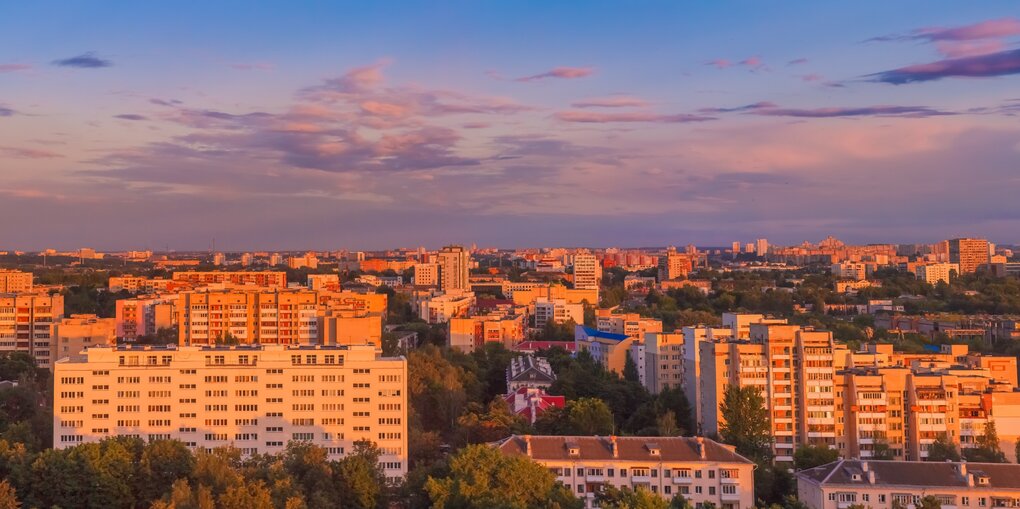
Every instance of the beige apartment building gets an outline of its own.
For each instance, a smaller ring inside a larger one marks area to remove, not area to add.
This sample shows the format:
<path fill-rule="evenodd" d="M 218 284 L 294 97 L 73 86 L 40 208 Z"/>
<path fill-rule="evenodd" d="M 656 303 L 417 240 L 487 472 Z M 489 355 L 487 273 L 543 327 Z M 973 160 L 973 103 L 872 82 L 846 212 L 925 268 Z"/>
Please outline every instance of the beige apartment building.
<path fill-rule="evenodd" d="M 597 295 L 601 278 L 601 266 L 596 256 L 590 253 L 578 253 L 573 255 L 572 270 L 574 278 L 574 289 L 595 290 Z"/>
<path fill-rule="evenodd" d="M 470 269 L 470 253 L 461 246 L 445 246 L 437 253 L 436 259 L 439 270 L 439 276 L 440 290 L 447 293 L 455 291 L 470 291 L 469 273 Z"/>
<path fill-rule="evenodd" d="M 812 509 L 845 509 L 853 505 L 881 509 L 891 509 L 895 506 L 906 508 L 916 507 L 922 497 L 934 496 L 944 508 L 970 509 L 979 508 L 1015 507 L 1020 497 L 1020 465 L 958 462 L 917 462 L 895 461 L 840 460 L 829 464 L 796 472 L 798 499 Z"/>
<path fill-rule="evenodd" d="M 160 329 L 171 329 L 177 324 L 179 316 L 177 304 L 179 295 L 172 294 L 155 297 L 146 297 L 117 300 L 115 305 L 116 313 L 116 337 L 129 342 L 137 340 L 139 337 L 156 334 Z"/>
<path fill-rule="evenodd" d="M 187 282 L 197 286 L 218 283 L 227 283 L 235 285 L 251 285 L 270 288 L 287 288 L 286 272 L 280 271 L 214 271 L 208 272 L 188 271 L 186 272 L 173 272 L 172 280 Z"/>
<path fill-rule="evenodd" d="M 0 294 L 5 293 L 17 293 L 30 291 L 33 287 L 33 273 L 13 270 L 0 269 Z"/>
<path fill-rule="evenodd" d="M 684 359 L 684 332 L 678 332 L 668 333 L 658 332 L 644 334 L 644 354 L 645 386 L 653 394 L 659 394 L 662 390 L 671 388 L 676 389 L 683 387 Z"/>
<path fill-rule="evenodd" d="M 387 294 L 383 293 L 362 293 L 351 291 L 342 291 L 336 292 L 320 291 L 317 296 L 319 304 L 326 309 L 343 309 L 372 314 L 378 314 L 383 315 L 387 312 L 388 300 Z"/>
<path fill-rule="evenodd" d="M 52 361 L 52 324 L 63 318 L 64 301 L 62 296 L 58 294 L 51 295 L 43 294 L 23 293 L 19 294 L 0 294 L 0 352 L 20 351 L 29 353 L 34 357 L 39 367 L 50 368 Z"/>
<path fill-rule="evenodd" d="M 360 311 L 337 309 L 325 310 L 324 315 L 318 318 L 319 343 L 325 345 L 350 345 L 371 344 L 380 350 L 382 347 L 382 316 L 377 313 L 367 313 Z"/>
<path fill-rule="evenodd" d="M 974 273 L 980 266 L 990 264 L 990 255 L 989 242 L 985 239 L 957 238 L 948 241 L 948 262 L 959 265 L 960 274 Z"/>
<path fill-rule="evenodd" d="M 373 346 L 268 346 L 170 347 L 97 347 L 54 364 L 54 448 L 64 448 L 113 436 L 136 436 L 146 440 L 176 438 L 192 448 L 234 445 L 246 455 L 281 452 L 289 441 L 303 441 L 324 447 L 332 460 L 350 453 L 356 440 L 372 440 L 382 451 L 381 463 L 389 480 L 399 479 L 407 472 L 407 359 L 380 357 Z"/>
<path fill-rule="evenodd" d="M 525 340 L 526 323 L 524 314 L 520 313 L 506 314 L 497 312 L 490 314 L 451 318 L 449 322 L 448 343 L 450 347 L 465 352 L 471 352 L 487 343 L 501 343 L 509 349 L 515 345 Z"/>
<path fill-rule="evenodd" d="M 117 293 L 117 292 L 126 291 L 133 293 L 144 293 L 148 294 L 157 293 L 166 293 L 184 287 L 190 288 L 192 284 L 182 280 L 170 280 L 159 278 L 149 278 L 134 276 L 115 276 L 109 278 L 108 287 L 110 292 Z"/>
<path fill-rule="evenodd" d="M 214 290 L 182 292 L 177 303 L 179 312 L 178 331 L 180 345 L 214 344 L 232 340 L 242 344 L 313 344 L 318 342 L 318 308 L 316 292 L 305 290 L 286 290 L 278 289 L 256 290 Z"/>
<path fill-rule="evenodd" d="M 531 436 L 514 435 L 495 445 L 503 454 L 511 456 L 526 456 L 550 469 L 564 485 L 585 502 L 587 508 L 595 507 L 595 495 L 606 486 L 644 488 L 669 500 L 679 494 L 698 507 L 710 502 L 720 509 L 749 509 L 754 507 L 753 463 L 735 452 L 732 447 L 701 437 Z"/>
<path fill-rule="evenodd" d="M 658 258 L 658 273 L 659 281 L 666 281 L 686 277 L 693 269 L 693 259 L 691 255 L 684 253 L 678 253 L 674 247 L 669 247 L 665 253 Z"/>
<path fill-rule="evenodd" d="M 78 354 L 87 348 L 98 346 L 112 346 L 116 344 L 116 318 L 101 318 L 93 314 L 75 314 L 54 323 L 51 330 L 51 358 L 54 362 L 59 359 Z"/>
<path fill-rule="evenodd" d="M 653 318 L 643 317 L 636 313 L 615 314 L 612 309 L 596 309 L 596 328 L 601 331 L 625 335 L 639 341 L 643 341 L 646 334 L 662 332 L 662 324 L 661 320 Z"/>

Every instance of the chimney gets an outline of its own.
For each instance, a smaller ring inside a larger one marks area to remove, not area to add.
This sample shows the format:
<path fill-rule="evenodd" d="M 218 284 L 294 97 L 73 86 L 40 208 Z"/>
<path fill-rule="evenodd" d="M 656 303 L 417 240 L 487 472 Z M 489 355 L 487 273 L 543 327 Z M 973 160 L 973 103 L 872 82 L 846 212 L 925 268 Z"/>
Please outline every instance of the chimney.
<path fill-rule="evenodd" d="M 704 438 L 699 436 L 700 437 L 696 437 L 697 446 L 699 455 L 701 459 L 706 459 L 706 449 L 704 441 Z"/>
<path fill-rule="evenodd" d="M 526 452 L 527 456 L 531 457 L 532 455 L 532 450 L 531 435 L 526 435 L 524 436 L 526 447 Z"/>
<path fill-rule="evenodd" d="M 868 462 L 864 461 L 863 460 L 860 464 L 860 469 L 861 467 L 862 472 L 869 472 L 869 466 Z"/>
<path fill-rule="evenodd" d="M 610 436 L 611 450 L 612 448 L 612 454 L 614 458 L 618 458 L 619 454 L 618 445 L 616 436 Z"/>
<path fill-rule="evenodd" d="M 967 477 L 968 474 L 967 469 L 967 465 L 965 461 L 961 461 L 959 464 L 959 472 L 962 476 Z"/>
<path fill-rule="evenodd" d="M 876 480 L 875 472 L 873 471 L 868 471 L 867 474 L 869 484 L 875 484 Z"/>

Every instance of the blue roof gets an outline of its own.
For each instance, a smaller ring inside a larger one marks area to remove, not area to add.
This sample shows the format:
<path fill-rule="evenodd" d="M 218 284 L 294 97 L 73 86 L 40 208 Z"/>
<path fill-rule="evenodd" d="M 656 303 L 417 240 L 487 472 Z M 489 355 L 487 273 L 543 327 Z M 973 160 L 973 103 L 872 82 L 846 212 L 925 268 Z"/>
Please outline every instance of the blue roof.
<path fill-rule="evenodd" d="M 586 336 L 617 341 L 622 341 L 628 339 L 628 335 L 600 331 L 596 329 L 585 326 L 579 326 L 584 332 Z"/>

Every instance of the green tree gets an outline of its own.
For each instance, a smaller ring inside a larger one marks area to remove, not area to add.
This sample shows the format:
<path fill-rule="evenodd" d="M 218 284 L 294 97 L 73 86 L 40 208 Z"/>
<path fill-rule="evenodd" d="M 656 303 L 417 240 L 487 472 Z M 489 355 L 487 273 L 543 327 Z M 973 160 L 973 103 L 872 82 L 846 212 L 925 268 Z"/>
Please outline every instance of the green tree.
<path fill-rule="evenodd" d="M 355 443 L 353 452 L 337 462 L 333 481 L 337 487 L 339 498 L 344 504 L 344 508 L 359 509 L 366 509 L 383 508 L 388 506 L 384 491 L 386 481 L 383 470 L 378 461 L 381 452 L 373 443 L 365 441 L 359 441 Z"/>
<path fill-rule="evenodd" d="M 656 419 L 658 436 L 677 436 L 681 435 L 682 431 L 677 424 L 675 415 L 672 411 L 668 411 Z"/>
<path fill-rule="evenodd" d="M 512 413 L 506 401 L 499 397 L 495 397 L 484 410 L 478 403 L 469 404 L 464 414 L 458 418 L 458 424 L 464 435 L 464 443 L 484 443 L 493 442 L 505 438 L 515 432 L 527 431 L 528 425 L 524 419 Z"/>
<path fill-rule="evenodd" d="M 638 367 L 632 356 L 628 353 L 625 360 L 625 366 L 623 372 L 623 376 L 625 380 L 633 382 L 639 382 L 639 374 Z"/>
<path fill-rule="evenodd" d="M 959 452 L 954 444 L 950 441 L 945 433 L 940 433 L 934 442 L 929 446 L 927 459 L 928 461 L 943 462 L 948 460 L 955 461 L 960 461 L 961 457 Z"/>
<path fill-rule="evenodd" d="M 183 442 L 175 440 L 157 440 L 146 444 L 140 458 L 137 478 L 139 482 L 136 491 L 142 501 L 153 501 L 163 497 L 177 479 L 189 479 L 195 466 L 195 457 Z"/>
<path fill-rule="evenodd" d="M 608 483 L 595 497 L 597 506 L 606 509 L 670 509 L 670 502 L 644 487 L 633 489 L 628 487 L 618 488 Z"/>
<path fill-rule="evenodd" d="M 915 505 L 915 509 L 941 509 L 941 503 L 938 498 L 934 495 L 927 495 L 922 497 Z"/>
<path fill-rule="evenodd" d="M 794 466 L 796 470 L 801 470 L 811 468 L 829 463 L 835 461 L 839 455 L 839 451 L 824 445 L 816 445 L 807 444 L 798 447 L 794 454 Z"/>
<path fill-rule="evenodd" d="M 991 463 L 1005 463 L 1006 459 L 1005 455 L 1001 450 L 999 444 L 999 440 L 994 420 L 989 420 L 986 423 L 982 434 L 977 437 L 975 441 L 976 447 L 965 449 L 964 455 L 968 461 Z"/>
<path fill-rule="evenodd" d="M 740 387 L 731 384 L 727 389 L 720 409 L 724 422 L 720 428 L 720 434 L 723 441 L 736 447 L 737 452 L 761 465 L 769 463 L 771 459 L 771 430 L 767 407 L 759 389 L 753 386 Z"/>
<path fill-rule="evenodd" d="M 218 497 L 217 504 L 218 509 L 273 509 L 274 507 L 270 493 L 262 481 L 257 481 L 253 482 L 248 482 L 243 485 L 229 487 L 223 494 Z"/>
<path fill-rule="evenodd" d="M 612 435 L 614 430 L 614 421 L 612 413 L 604 401 L 594 398 L 583 398 L 569 402 L 566 407 L 568 420 L 573 433 L 579 435 Z"/>
<path fill-rule="evenodd" d="M 1020 437 L 1018 437 L 1016 441 L 1014 446 L 1015 456 L 1017 463 L 1020 463 Z"/>
<path fill-rule="evenodd" d="M 438 509 L 464 509 L 486 507 L 513 509 L 537 508 L 562 509 L 583 507 L 583 502 L 574 497 L 568 489 L 556 481 L 555 477 L 549 469 L 524 456 L 507 456 L 495 448 L 484 445 L 471 445 L 461 450 L 450 458 L 448 474 L 442 477 L 429 477 L 425 484 L 425 491 L 434 507 Z"/>

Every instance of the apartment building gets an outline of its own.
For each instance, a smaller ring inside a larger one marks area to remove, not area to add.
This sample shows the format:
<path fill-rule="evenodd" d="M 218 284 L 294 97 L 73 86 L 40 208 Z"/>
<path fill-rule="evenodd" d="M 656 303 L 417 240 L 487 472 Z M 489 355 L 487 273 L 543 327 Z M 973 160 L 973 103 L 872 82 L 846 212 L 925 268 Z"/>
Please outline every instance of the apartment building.
<path fill-rule="evenodd" d="M 1020 465 L 959 462 L 931 462 L 840 460 L 835 462 L 796 473 L 798 499 L 812 509 L 843 509 L 855 505 L 880 509 L 916 507 L 923 496 L 935 496 L 942 507 L 960 508 L 1015 507 L 1020 495 Z"/>
<path fill-rule="evenodd" d="M 98 346 L 111 346 L 116 344 L 116 318 L 101 318 L 93 314 L 75 314 L 52 323 L 51 332 L 51 351 L 50 358 L 54 361 L 77 354 L 87 348 Z"/>
<path fill-rule="evenodd" d="M 439 265 L 432 263 L 420 263 L 414 265 L 413 286 L 437 287 L 439 284 Z"/>
<path fill-rule="evenodd" d="M 651 332 L 644 335 L 644 352 L 643 366 L 645 373 L 644 386 L 653 394 L 657 394 L 663 390 L 671 388 L 675 389 L 682 388 L 683 384 L 684 358 L 684 342 L 685 336 L 683 332 L 664 333 L 660 332 Z"/>
<path fill-rule="evenodd" d="M 570 304 L 581 304 L 586 303 L 593 306 L 598 304 L 598 290 L 568 288 L 560 284 L 536 283 L 509 283 L 504 286 L 504 294 L 508 299 L 512 299 L 516 305 L 530 305 L 540 298 L 550 300 L 561 299 Z"/>
<path fill-rule="evenodd" d="M 989 243 L 986 239 L 959 238 L 948 240 L 948 262 L 958 264 L 961 275 L 975 272 L 980 266 L 989 264 L 991 255 Z"/>
<path fill-rule="evenodd" d="M 31 291 L 33 286 L 33 273 L 13 270 L 0 269 L 0 294 L 7 293 L 17 293 Z"/>
<path fill-rule="evenodd" d="M 325 291 L 340 292 L 341 286 L 338 274 L 308 274 L 306 278 L 306 285 L 309 290 L 316 291 Z"/>
<path fill-rule="evenodd" d="M 565 323 L 569 320 L 577 324 L 584 323 L 584 308 L 583 304 L 577 303 L 571 303 L 565 299 L 549 299 L 540 297 L 533 301 L 533 305 L 534 327 L 540 328 L 550 321 L 556 324 L 561 324 Z"/>
<path fill-rule="evenodd" d="M 371 344 L 380 350 L 382 347 L 382 335 L 383 319 L 381 314 L 341 309 L 331 309 L 325 311 L 318 319 L 318 344 L 329 345 L 352 345 Z"/>
<path fill-rule="evenodd" d="M 383 314 L 387 313 L 388 299 L 387 293 L 364 293 L 352 291 L 340 291 L 336 292 L 326 291 L 319 291 L 317 295 L 318 302 L 321 307 L 325 309 L 345 309 L 372 314 Z"/>
<path fill-rule="evenodd" d="M 608 370 L 622 375 L 631 347 L 634 342 L 633 338 L 620 334 L 605 332 L 578 324 L 575 328 L 575 348 L 576 352 L 586 351 L 592 356 L 594 360 Z"/>
<path fill-rule="evenodd" d="M 599 291 L 599 282 L 601 278 L 601 267 L 597 258 L 594 254 L 588 253 L 578 253 L 573 256 L 572 270 L 574 278 L 574 288 Z"/>
<path fill-rule="evenodd" d="M 388 478 L 395 481 L 407 472 L 407 359 L 380 357 L 373 346 L 304 346 L 262 345 L 169 347 L 99 347 L 55 363 L 53 448 L 65 448 L 114 436 L 134 436 L 144 439 L 177 439 L 192 448 L 234 445 L 245 455 L 281 452 L 289 441 L 305 441 L 326 448 L 331 459 L 338 459 L 351 451 L 356 440 L 374 441 L 382 451 L 380 461 Z"/>
<path fill-rule="evenodd" d="M 596 309 L 596 328 L 601 331 L 617 334 L 622 334 L 642 342 L 646 334 L 662 332 L 662 324 L 661 320 L 653 318 L 643 317 L 636 313 L 615 314 L 612 309 Z"/>
<path fill-rule="evenodd" d="M 173 272 L 172 280 L 187 282 L 197 286 L 219 283 L 227 283 L 235 285 L 251 285 L 269 288 L 287 288 L 286 272 L 280 271 L 215 271 L 209 272 L 189 271 L 187 272 Z"/>
<path fill-rule="evenodd" d="M 177 303 L 179 311 L 178 329 L 180 345 L 197 345 L 236 341 L 243 344 L 257 343 L 264 344 L 313 344 L 318 342 L 318 308 L 316 291 L 270 289 L 260 290 L 239 290 L 213 290 L 182 292 Z"/>
<path fill-rule="evenodd" d="M 115 306 L 116 337 L 129 342 L 134 341 L 141 336 L 154 335 L 161 329 L 172 329 L 177 323 L 178 319 L 177 294 L 155 297 L 147 297 L 117 300 Z"/>
<path fill-rule="evenodd" d="M 678 253 L 674 247 L 669 247 L 665 253 L 658 258 L 658 273 L 659 281 L 666 281 L 686 277 L 693 269 L 693 260 L 691 256 L 685 253 Z"/>
<path fill-rule="evenodd" d="M 939 282 L 950 283 L 952 276 L 961 274 L 959 264 L 955 263 L 930 263 L 917 265 L 915 269 L 915 274 L 917 278 L 933 285 Z"/>
<path fill-rule="evenodd" d="M 160 294 L 174 291 L 180 288 L 190 288 L 192 284 L 183 280 L 169 280 L 161 278 L 150 278 L 135 276 L 115 276 L 109 278 L 108 287 L 110 292 L 115 293 L 125 291 L 132 293 Z"/>
<path fill-rule="evenodd" d="M 20 351 L 31 354 L 39 367 L 51 368 L 52 361 L 52 324 L 63 318 L 64 303 L 63 296 L 56 294 L 52 295 L 28 293 L 0 294 L 0 352 Z"/>
<path fill-rule="evenodd" d="M 754 505 L 753 462 L 737 454 L 732 447 L 701 437 L 646 437 L 546 436 L 514 435 L 495 445 L 504 454 L 510 456 L 525 456 L 550 469 L 564 485 L 585 502 L 587 508 L 595 507 L 595 495 L 607 485 L 635 489 L 644 488 L 667 499 L 681 495 L 697 508 L 709 503 L 721 509 L 751 509 Z"/>
<path fill-rule="evenodd" d="M 475 295 L 471 292 L 460 292 L 456 292 L 431 296 L 423 300 L 420 304 L 419 309 L 420 317 L 430 324 L 443 323 L 449 322 L 451 318 L 466 315 L 471 307 L 475 305 Z"/>
<path fill-rule="evenodd" d="M 454 317 L 449 320 L 448 343 L 450 347 L 465 352 L 471 352 L 487 343 L 501 343 L 509 349 L 526 339 L 526 330 L 525 315 L 521 313 L 510 313 L 495 312 L 491 313 L 462 317 Z"/>
<path fill-rule="evenodd" d="M 437 254 L 436 258 L 439 269 L 439 273 L 440 289 L 445 292 L 460 291 L 470 291 L 469 271 L 470 259 L 470 255 L 468 251 L 461 246 L 445 246 Z"/>

